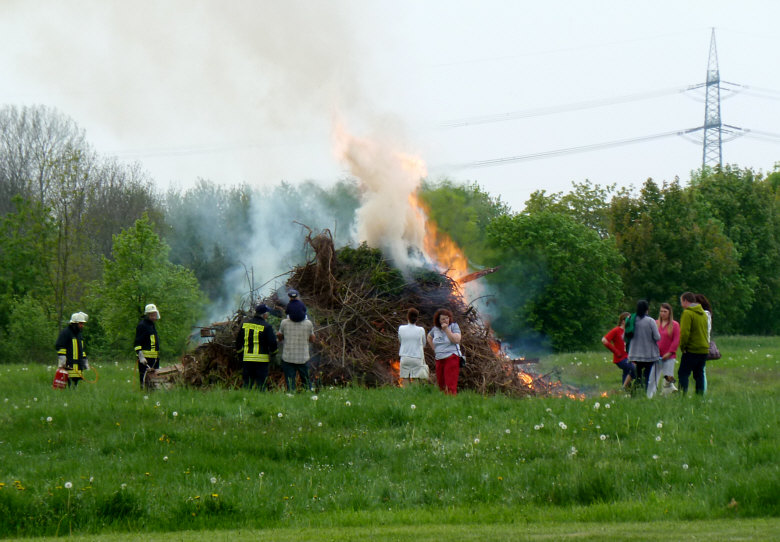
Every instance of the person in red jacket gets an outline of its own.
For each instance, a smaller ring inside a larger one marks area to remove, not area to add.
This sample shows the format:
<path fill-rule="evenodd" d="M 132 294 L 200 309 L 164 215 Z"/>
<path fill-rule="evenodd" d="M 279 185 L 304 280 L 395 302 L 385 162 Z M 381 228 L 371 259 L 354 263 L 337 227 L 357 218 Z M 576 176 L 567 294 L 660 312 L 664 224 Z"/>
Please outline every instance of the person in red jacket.
<path fill-rule="evenodd" d="M 636 378 L 636 367 L 629 361 L 624 340 L 624 332 L 626 320 L 631 314 L 627 312 L 624 312 L 619 315 L 618 325 L 607 333 L 602 339 L 602 343 L 613 353 L 613 363 L 623 371 L 623 387 L 628 389 L 632 380 Z"/>

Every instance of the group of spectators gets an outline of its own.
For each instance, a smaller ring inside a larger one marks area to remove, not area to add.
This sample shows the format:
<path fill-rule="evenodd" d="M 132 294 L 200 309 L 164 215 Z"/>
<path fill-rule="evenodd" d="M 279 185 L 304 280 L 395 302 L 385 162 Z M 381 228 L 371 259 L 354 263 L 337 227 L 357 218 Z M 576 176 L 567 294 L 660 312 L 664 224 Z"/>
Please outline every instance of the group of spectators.
<path fill-rule="evenodd" d="M 618 324 L 602 338 L 602 342 L 613 354 L 613 361 L 623 372 L 623 385 L 628 391 L 637 379 L 650 399 L 657 393 L 659 377 L 663 376 L 662 396 L 678 391 L 677 381 L 683 394 L 687 392 L 692 374 L 697 394 L 704 394 L 706 390 L 706 363 L 711 346 L 712 308 L 705 295 L 686 292 L 679 297 L 683 310 L 679 324 L 674 318 L 672 305 L 661 303 L 657 321 L 648 316 L 649 305 L 646 300 L 638 301 L 635 314 L 624 312 L 619 315 Z M 281 322 L 279 330 L 276 334 L 267 319 L 271 308 L 261 303 L 255 307 L 254 314 L 243 321 L 236 338 L 235 348 L 242 363 L 243 388 L 265 390 L 271 358 L 277 354 L 282 343 L 281 365 L 289 392 L 295 390 L 298 375 L 306 389 L 312 389 L 308 369 L 310 356 L 309 345 L 316 342 L 313 325 L 296 290 L 289 290 L 285 318 Z M 461 366 L 466 362 L 461 349 L 461 331 L 450 310 L 440 309 L 434 313 L 434 325 L 428 333 L 417 324 L 419 313 L 414 307 L 407 311 L 407 323 L 398 328 L 400 367 L 400 378 L 410 382 L 428 380 L 429 372 L 424 353 L 426 343 L 434 351 L 436 379 L 439 388 L 447 394 L 456 395 Z M 80 312 L 72 315 L 70 322 L 57 339 L 58 366 L 68 372 L 68 386 L 76 386 L 89 366 L 84 349 L 82 330 L 88 315 Z M 147 370 L 159 367 L 159 338 L 155 325 L 161 314 L 154 304 L 148 304 L 136 330 L 134 346 L 138 361 L 140 384 L 143 389 Z M 673 374 L 678 348 L 682 353 L 676 381 Z"/>
<path fill-rule="evenodd" d="M 683 311 L 679 323 L 674 320 L 672 305 L 665 303 L 661 304 L 657 321 L 647 315 L 649 307 L 647 300 L 638 301 L 635 314 L 624 312 L 619 315 L 618 325 L 602 337 L 602 342 L 613 354 L 613 361 L 623 372 L 623 385 L 628 391 L 636 378 L 645 390 L 648 398 L 652 398 L 657 392 L 659 379 L 663 374 L 662 396 L 678 391 L 674 374 L 677 351 L 682 351 L 677 377 L 681 392 L 687 393 L 691 374 L 695 382 L 696 394 L 704 394 L 707 388 L 706 373 L 706 362 L 710 351 L 712 324 L 712 308 L 705 295 L 686 292 L 679 297 Z"/>

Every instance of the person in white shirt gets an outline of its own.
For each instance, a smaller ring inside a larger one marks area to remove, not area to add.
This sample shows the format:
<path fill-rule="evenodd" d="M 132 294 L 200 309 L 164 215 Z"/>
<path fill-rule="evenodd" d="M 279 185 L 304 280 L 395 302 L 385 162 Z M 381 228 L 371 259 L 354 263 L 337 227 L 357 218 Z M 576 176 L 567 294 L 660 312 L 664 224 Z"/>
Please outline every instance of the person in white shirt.
<path fill-rule="evenodd" d="M 400 344 L 399 354 L 400 358 L 400 378 L 407 379 L 411 383 L 416 379 L 427 380 L 429 375 L 429 368 L 425 362 L 423 349 L 426 342 L 426 337 L 425 330 L 421 327 L 416 325 L 419 314 L 418 310 L 414 308 L 410 308 L 407 313 L 407 324 L 399 326 L 398 333 Z"/>

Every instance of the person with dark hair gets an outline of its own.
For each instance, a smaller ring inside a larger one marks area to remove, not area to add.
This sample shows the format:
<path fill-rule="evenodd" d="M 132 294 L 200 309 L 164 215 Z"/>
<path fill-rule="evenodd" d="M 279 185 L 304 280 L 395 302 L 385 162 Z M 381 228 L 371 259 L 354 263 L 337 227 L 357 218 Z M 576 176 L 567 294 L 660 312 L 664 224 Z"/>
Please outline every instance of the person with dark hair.
<path fill-rule="evenodd" d="M 407 324 L 399 326 L 398 333 L 400 344 L 399 354 L 400 362 L 399 375 L 401 379 L 407 378 L 410 384 L 415 379 L 427 380 L 429 375 L 429 370 L 424 358 L 424 348 L 426 341 L 426 337 L 425 330 L 421 327 L 416 325 L 419 315 L 419 311 L 414 308 L 410 308 L 407 313 Z"/>
<path fill-rule="evenodd" d="M 696 393 L 703 395 L 706 391 L 706 359 L 709 351 L 708 328 L 708 320 L 704 309 L 697 299 L 696 295 L 690 292 L 686 292 L 681 295 L 680 303 L 683 308 L 680 323 L 680 349 L 682 353 L 678 376 L 680 387 L 683 393 L 687 393 L 689 378 L 693 373 Z"/>
<path fill-rule="evenodd" d="M 428 345 L 435 351 L 437 383 L 441 391 L 456 396 L 460 369 L 460 352 L 461 332 L 459 326 L 453 320 L 452 312 L 446 309 L 438 309 L 434 315 L 434 325 L 427 336 Z"/>
<path fill-rule="evenodd" d="M 288 391 L 296 391 L 296 377 L 300 374 L 303 386 L 308 390 L 312 390 L 308 369 L 308 362 L 311 356 L 309 346 L 317 340 L 314 334 L 313 322 L 307 318 L 300 321 L 295 321 L 291 318 L 287 318 L 281 321 L 277 337 L 279 341 L 284 343 L 282 351 L 282 368 L 285 378 Z"/>
<path fill-rule="evenodd" d="M 679 346 L 680 332 L 679 324 L 673 319 L 673 309 L 669 303 L 662 303 L 659 312 L 659 317 L 656 322 L 661 338 L 658 343 L 661 359 L 651 370 L 648 388 L 648 397 L 652 397 L 656 392 L 658 385 L 658 378 L 662 374 L 664 378 L 664 384 L 660 394 L 666 395 L 677 391 L 674 376 L 674 365 L 676 361 L 676 352 Z"/>
<path fill-rule="evenodd" d="M 607 333 L 602 339 L 602 343 L 613 353 L 613 363 L 623 371 L 622 384 L 625 389 L 628 389 L 632 380 L 636 377 L 636 368 L 633 363 L 629 361 L 627 352 L 625 347 L 624 334 L 626 320 L 631 314 L 627 312 L 624 312 L 619 315 L 618 325 Z"/>
<path fill-rule="evenodd" d="M 660 335 L 655 320 L 647 317 L 649 306 L 646 300 L 638 300 L 634 328 L 634 334 L 629 346 L 629 360 L 636 364 L 638 378 L 647 391 L 650 373 L 654 364 L 659 361 L 660 355 L 658 345 Z"/>
<path fill-rule="evenodd" d="M 250 390 L 254 387 L 264 391 L 269 371 L 270 356 L 277 353 L 277 340 L 271 325 L 267 320 L 270 309 L 264 304 L 258 304 L 253 316 L 243 321 L 235 342 L 235 349 L 241 357 L 243 368 L 243 387 Z"/>
<path fill-rule="evenodd" d="M 300 300 L 298 291 L 294 289 L 290 289 L 288 292 L 289 301 L 286 307 L 285 312 L 292 322 L 301 322 L 307 318 L 307 310 L 305 304 Z"/>
<path fill-rule="evenodd" d="M 708 344 L 711 340 L 712 322 L 712 308 L 708 299 L 704 294 L 695 294 L 696 302 L 700 304 L 707 318 L 707 338 Z"/>
<path fill-rule="evenodd" d="M 89 366 L 86 354 L 84 350 L 84 342 L 82 332 L 84 326 L 88 319 L 88 314 L 81 312 L 77 312 L 72 314 L 69 324 L 61 331 L 55 344 L 57 350 L 58 362 L 58 367 L 66 370 L 68 374 L 67 383 L 68 387 L 76 387 L 83 378 L 83 371 L 89 369 Z"/>

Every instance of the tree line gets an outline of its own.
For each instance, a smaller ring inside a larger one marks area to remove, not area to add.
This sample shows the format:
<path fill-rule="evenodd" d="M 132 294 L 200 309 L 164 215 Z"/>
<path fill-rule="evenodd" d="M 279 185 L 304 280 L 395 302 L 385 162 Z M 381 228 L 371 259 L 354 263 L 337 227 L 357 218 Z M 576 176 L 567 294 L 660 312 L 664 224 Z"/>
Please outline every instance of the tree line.
<path fill-rule="evenodd" d="M 129 352 L 134 327 L 147 302 L 156 302 L 164 314 L 158 326 L 168 342 L 163 354 L 180 354 L 193 327 L 216 304 L 236 306 L 236 281 L 249 293 L 272 277 L 273 269 L 286 270 L 306 258 L 300 227 L 291 237 L 278 238 L 297 217 L 311 229 L 330 228 L 337 244 L 349 244 L 360 197 L 356 182 L 346 178 L 327 188 L 312 182 L 259 189 L 244 185 L 225 187 L 203 179 L 190 189 L 161 192 L 139 164 L 126 164 L 96 153 L 75 121 L 51 108 L 4 106 L 0 112 L 0 338 L 6 346 L 0 361 L 50 361 L 54 339 L 73 311 L 86 311 L 92 318 L 85 331 L 91 352 L 113 355 Z M 727 168 L 695 172 L 688 183 L 647 181 L 638 191 L 575 182 L 570 193 L 535 192 L 518 213 L 474 183 L 464 185 L 445 180 L 424 182 L 420 192 L 434 220 L 462 247 L 474 268 L 500 266 L 500 270 L 484 279 L 491 289 L 485 308 L 495 330 L 518 347 L 572 350 L 594 346 L 620 310 L 630 310 L 638 298 L 673 303 L 684 289 L 704 293 L 713 301 L 718 333 L 778 334 L 780 234 L 778 219 L 780 171 L 764 176 L 749 169 Z M 276 260 L 255 275 L 248 252 L 272 253 Z"/>

